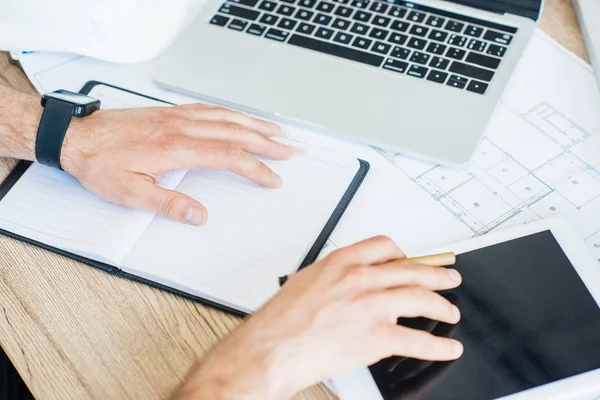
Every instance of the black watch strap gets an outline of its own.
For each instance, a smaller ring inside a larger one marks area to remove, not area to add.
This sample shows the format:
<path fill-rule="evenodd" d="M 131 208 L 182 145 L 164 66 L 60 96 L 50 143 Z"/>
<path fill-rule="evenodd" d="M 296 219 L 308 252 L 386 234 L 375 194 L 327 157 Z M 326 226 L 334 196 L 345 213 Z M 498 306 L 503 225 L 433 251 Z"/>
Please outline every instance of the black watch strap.
<path fill-rule="evenodd" d="M 48 99 L 45 105 L 38 129 L 35 147 L 35 152 L 37 161 L 44 165 L 62 169 L 60 163 L 61 151 L 65 135 L 73 116 L 76 105 L 56 99 Z"/>

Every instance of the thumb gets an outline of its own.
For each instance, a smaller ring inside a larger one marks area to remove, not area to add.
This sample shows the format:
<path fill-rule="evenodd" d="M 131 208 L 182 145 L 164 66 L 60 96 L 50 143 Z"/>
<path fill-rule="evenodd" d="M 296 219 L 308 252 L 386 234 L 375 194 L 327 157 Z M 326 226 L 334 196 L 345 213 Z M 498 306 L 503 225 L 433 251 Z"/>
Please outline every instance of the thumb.
<path fill-rule="evenodd" d="M 127 200 L 121 203 L 126 207 L 151 211 L 177 221 L 183 222 L 192 225 L 201 225 L 205 223 L 207 219 L 207 210 L 203 205 L 192 198 L 179 192 L 165 189 L 148 180 L 141 176 L 138 176 L 128 182 L 130 195 Z"/>

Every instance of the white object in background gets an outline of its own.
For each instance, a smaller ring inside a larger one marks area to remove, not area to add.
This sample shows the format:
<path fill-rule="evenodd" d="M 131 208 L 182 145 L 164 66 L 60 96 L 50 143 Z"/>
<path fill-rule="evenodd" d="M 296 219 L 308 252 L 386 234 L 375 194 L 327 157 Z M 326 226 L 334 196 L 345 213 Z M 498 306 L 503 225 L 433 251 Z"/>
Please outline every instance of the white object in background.
<path fill-rule="evenodd" d="M 148 61 L 163 52 L 196 15 L 204 2 L 203 0 L 111 0 L 89 1 L 67 0 L 5 0 L 0 2 L 0 49 L 10 51 L 56 51 L 80 54 L 112 62 L 133 63 Z"/>
<path fill-rule="evenodd" d="M 573 3 L 577 12 L 581 28 L 588 50 L 590 60 L 595 70 L 599 88 L 600 88 L 600 0 L 574 0 Z"/>

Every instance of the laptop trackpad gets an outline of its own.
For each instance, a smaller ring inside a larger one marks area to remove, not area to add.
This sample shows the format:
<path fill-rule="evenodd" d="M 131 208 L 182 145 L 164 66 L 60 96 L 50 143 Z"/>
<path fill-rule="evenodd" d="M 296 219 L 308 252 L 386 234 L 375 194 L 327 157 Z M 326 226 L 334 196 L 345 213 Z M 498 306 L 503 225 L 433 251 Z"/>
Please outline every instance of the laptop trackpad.
<path fill-rule="evenodd" d="M 272 48 L 260 63 L 260 67 L 253 70 L 256 77 L 253 81 L 254 93 L 258 98 L 249 102 L 260 102 L 259 108 L 299 120 L 309 121 L 314 124 L 345 132 L 356 131 L 357 125 L 364 125 L 363 129 L 375 130 L 389 111 L 379 105 L 386 104 L 384 97 L 389 93 L 390 78 L 377 73 L 375 68 L 352 63 L 339 59 L 294 48 L 286 44 L 286 48 Z"/>

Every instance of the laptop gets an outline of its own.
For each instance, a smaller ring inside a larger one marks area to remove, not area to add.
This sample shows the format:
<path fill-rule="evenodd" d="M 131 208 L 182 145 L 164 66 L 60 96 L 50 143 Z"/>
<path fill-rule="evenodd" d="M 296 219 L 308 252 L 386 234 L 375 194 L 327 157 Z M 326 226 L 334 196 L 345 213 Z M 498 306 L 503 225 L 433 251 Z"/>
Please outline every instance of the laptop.
<path fill-rule="evenodd" d="M 461 165 L 469 160 L 514 69 L 533 33 L 542 8 L 542 0 L 424 0 L 417 2 L 389 0 L 208 0 L 197 18 L 156 63 L 153 78 L 159 85 L 244 111 L 297 124 L 348 139 L 374 145 L 447 165 Z"/>

